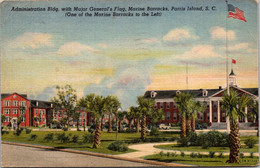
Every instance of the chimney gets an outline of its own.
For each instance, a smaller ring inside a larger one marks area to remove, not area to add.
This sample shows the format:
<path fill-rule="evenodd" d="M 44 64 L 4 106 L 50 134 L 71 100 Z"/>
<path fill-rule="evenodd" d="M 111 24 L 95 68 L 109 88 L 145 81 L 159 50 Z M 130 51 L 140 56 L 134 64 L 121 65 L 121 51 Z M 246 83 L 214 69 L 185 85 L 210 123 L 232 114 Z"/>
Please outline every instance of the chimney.
<path fill-rule="evenodd" d="M 219 86 L 220 91 L 222 88 L 222 86 Z"/>
<path fill-rule="evenodd" d="M 36 101 L 36 106 L 38 106 L 38 101 Z"/>

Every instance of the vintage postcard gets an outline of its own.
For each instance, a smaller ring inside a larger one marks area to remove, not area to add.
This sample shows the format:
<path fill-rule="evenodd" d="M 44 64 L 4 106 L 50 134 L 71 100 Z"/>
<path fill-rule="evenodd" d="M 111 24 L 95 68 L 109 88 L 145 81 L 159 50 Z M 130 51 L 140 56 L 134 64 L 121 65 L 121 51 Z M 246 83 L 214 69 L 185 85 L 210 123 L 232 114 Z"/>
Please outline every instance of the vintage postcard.
<path fill-rule="evenodd" d="M 219 166 L 246 167 L 259 165 L 258 102 L 258 0 L 52 0 L 31 0 L 17 1 L 7 0 L 1 2 L 1 33 L 1 167 L 146 167 L 157 166 L 161 167 L 198 166 Z"/>

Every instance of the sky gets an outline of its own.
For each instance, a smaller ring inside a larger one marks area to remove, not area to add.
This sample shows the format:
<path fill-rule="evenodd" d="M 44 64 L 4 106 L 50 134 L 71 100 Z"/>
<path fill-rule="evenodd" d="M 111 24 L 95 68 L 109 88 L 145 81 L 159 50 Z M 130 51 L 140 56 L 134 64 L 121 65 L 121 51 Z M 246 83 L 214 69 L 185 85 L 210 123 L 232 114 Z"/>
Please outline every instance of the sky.
<path fill-rule="evenodd" d="M 227 9 L 225 0 L 164 0 L 160 1 L 152 0 L 124 0 L 96 0 L 80 1 L 49 1 L 3 2 L 1 8 L 1 93 L 10 93 L 15 92 L 25 94 L 31 99 L 48 100 L 56 94 L 55 86 L 69 84 L 77 91 L 78 99 L 90 93 L 100 94 L 104 96 L 111 95 L 117 95 L 122 104 L 122 108 L 126 110 L 131 106 L 136 105 L 136 97 L 143 94 L 148 90 L 169 90 L 211 88 L 226 87 L 226 51 L 228 51 L 229 71 L 230 72 L 231 59 L 235 59 L 236 63 L 233 68 L 236 75 L 238 86 L 243 88 L 252 87 L 258 87 L 258 51 L 257 4 L 255 0 L 232 0 L 227 2 L 243 11 L 247 22 L 227 17 Z M 138 7 L 177 7 L 186 7 L 215 6 L 216 10 L 204 11 L 168 11 L 162 12 L 161 16 L 133 17 L 65 17 L 65 12 L 60 11 L 56 12 L 49 11 L 41 12 L 11 11 L 12 7 L 56 7 L 60 9 L 64 7 L 109 7 L 113 8 L 117 6 L 128 8 L 129 6 Z M 185 80 L 188 75 L 188 86 Z"/>

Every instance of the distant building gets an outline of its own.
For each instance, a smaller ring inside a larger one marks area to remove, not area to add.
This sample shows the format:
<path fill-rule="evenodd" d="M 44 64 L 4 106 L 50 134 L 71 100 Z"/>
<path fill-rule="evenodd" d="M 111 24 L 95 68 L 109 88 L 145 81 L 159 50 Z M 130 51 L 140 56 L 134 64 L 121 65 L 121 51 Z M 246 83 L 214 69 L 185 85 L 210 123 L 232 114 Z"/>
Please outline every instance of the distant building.
<path fill-rule="evenodd" d="M 223 94 L 226 89 L 220 87 L 217 89 L 206 89 L 184 90 L 162 90 L 146 91 L 144 95 L 145 98 L 152 98 L 156 101 L 154 108 L 158 109 L 162 109 L 164 112 L 165 118 L 161 123 L 176 123 L 180 121 L 179 110 L 175 102 L 174 101 L 174 97 L 179 93 L 183 92 L 192 94 L 195 100 L 205 103 L 206 107 L 206 110 L 198 114 L 198 121 L 204 123 L 211 123 L 214 125 L 214 123 L 220 123 L 215 125 L 216 127 L 222 125 L 220 124 L 226 122 L 225 110 L 224 112 L 221 108 L 221 102 Z M 246 94 L 258 100 L 258 88 L 238 88 L 236 81 L 236 76 L 232 70 L 229 76 L 229 82 L 230 86 L 234 89 L 241 95 Z M 252 121 L 249 115 L 244 118 L 240 118 L 239 121 L 243 123 L 248 123 L 259 122 L 257 121 Z M 251 109 L 245 108 L 245 112 L 247 115 Z"/>

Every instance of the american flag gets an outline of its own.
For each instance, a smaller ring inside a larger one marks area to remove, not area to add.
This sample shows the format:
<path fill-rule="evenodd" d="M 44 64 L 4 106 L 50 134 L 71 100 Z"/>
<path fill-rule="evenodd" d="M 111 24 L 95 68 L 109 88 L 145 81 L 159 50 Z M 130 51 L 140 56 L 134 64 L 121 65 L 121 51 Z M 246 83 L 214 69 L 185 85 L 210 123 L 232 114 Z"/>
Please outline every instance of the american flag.
<path fill-rule="evenodd" d="M 238 8 L 233 6 L 234 5 L 228 4 L 228 12 L 229 10 L 228 14 L 228 18 L 232 18 L 241 20 L 245 22 L 247 22 L 244 15 L 244 12 Z"/>

